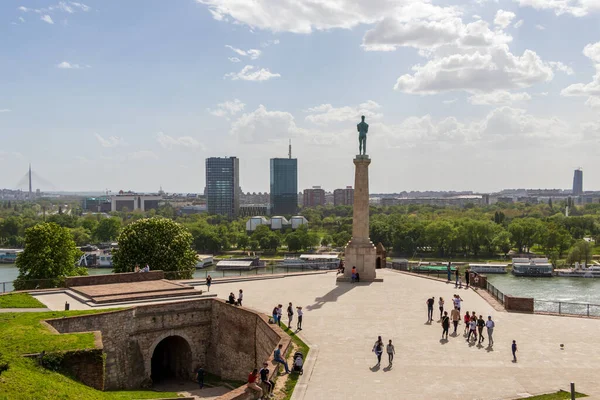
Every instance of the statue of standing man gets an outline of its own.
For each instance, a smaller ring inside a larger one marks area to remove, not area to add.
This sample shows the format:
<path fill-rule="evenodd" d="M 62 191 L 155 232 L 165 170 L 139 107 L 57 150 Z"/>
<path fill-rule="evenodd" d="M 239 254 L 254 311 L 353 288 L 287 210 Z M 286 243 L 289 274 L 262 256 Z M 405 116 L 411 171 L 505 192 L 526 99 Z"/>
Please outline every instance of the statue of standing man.
<path fill-rule="evenodd" d="M 359 133 L 359 155 L 366 155 L 366 149 L 367 137 L 368 129 L 369 125 L 365 122 L 365 116 L 361 116 L 362 122 L 361 121 L 358 125 L 357 123 L 357 129 Z"/>

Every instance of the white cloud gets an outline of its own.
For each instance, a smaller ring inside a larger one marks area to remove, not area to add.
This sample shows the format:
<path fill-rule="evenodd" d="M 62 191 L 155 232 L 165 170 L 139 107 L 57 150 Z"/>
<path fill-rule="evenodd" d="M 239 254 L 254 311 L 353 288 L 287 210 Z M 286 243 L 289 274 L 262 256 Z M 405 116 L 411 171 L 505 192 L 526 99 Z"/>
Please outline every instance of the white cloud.
<path fill-rule="evenodd" d="M 516 102 L 526 101 L 531 100 L 531 96 L 527 93 L 523 92 L 517 93 L 513 93 L 506 91 L 500 91 L 502 90 L 488 93 L 481 93 L 473 95 L 468 98 L 469 103 L 476 105 L 509 105 Z"/>
<path fill-rule="evenodd" d="M 534 26 L 536 27 L 535 28 L 539 30 L 543 30 L 547 29 L 542 25 L 538 24 Z"/>
<path fill-rule="evenodd" d="M 241 60 L 239 58 L 235 57 L 229 57 L 229 59 L 228 57 L 229 61 L 236 63 L 241 62 Z"/>
<path fill-rule="evenodd" d="M 13 111 L 10 109 L 0 109 L 0 113 L 7 113 Z"/>
<path fill-rule="evenodd" d="M 452 104 L 458 101 L 458 98 L 455 98 L 451 99 L 442 101 L 443 104 Z"/>
<path fill-rule="evenodd" d="M 432 59 L 424 65 L 413 66 L 414 75 L 406 74 L 399 77 L 395 86 L 395 90 L 416 94 L 432 94 L 446 91 L 463 90 L 470 92 L 488 92 L 496 90 L 504 90 L 529 87 L 534 84 L 549 81 L 554 77 L 551 67 L 542 61 L 536 53 L 527 49 L 522 56 L 515 56 L 508 50 L 508 46 L 495 46 L 490 49 L 481 52 L 477 51 L 464 54 L 456 54 Z"/>
<path fill-rule="evenodd" d="M 263 51 L 256 49 L 243 50 L 238 48 L 236 48 L 230 45 L 225 45 L 225 47 L 230 49 L 236 53 L 241 56 L 248 57 L 253 60 L 258 59 Z"/>
<path fill-rule="evenodd" d="M 19 6 L 18 9 L 19 11 L 26 12 L 30 11 L 30 9 L 27 9 L 29 8 L 23 6 Z"/>
<path fill-rule="evenodd" d="M 572 75 L 574 74 L 574 70 L 570 67 L 566 65 L 561 62 L 548 62 L 548 63 L 554 70 L 558 71 L 563 72 L 568 75 Z"/>
<path fill-rule="evenodd" d="M 233 116 L 234 115 L 244 110 L 245 104 L 238 99 L 234 99 L 233 101 L 228 101 L 221 103 L 217 104 L 217 106 L 214 110 L 208 109 L 209 113 L 216 116 L 221 117 L 229 115 Z"/>
<path fill-rule="evenodd" d="M 236 73 L 232 72 L 224 75 L 224 78 L 229 78 L 232 80 L 261 81 L 264 81 L 282 76 L 278 73 L 273 73 L 268 69 L 263 68 L 259 69 L 251 65 L 246 65 L 241 71 Z"/>
<path fill-rule="evenodd" d="M 125 144 L 125 142 L 123 138 L 115 136 L 111 136 L 107 138 L 102 137 L 102 136 L 97 133 L 94 134 L 94 135 L 99 143 L 102 147 L 111 148 L 121 146 Z"/>
<path fill-rule="evenodd" d="M 497 12 L 494 19 L 494 24 L 498 26 L 503 29 L 510 25 L 513 20 L 516 16 L 516 14 L 512 12 L 499 9 Z"/>
<path fill-rule="evenodd" d="M 305 120 L 321 125 L 341 122 L 356 123 L 360 122 L 360 118 L 363 114 L 368 119 L 375 119 L 380 118 L 384 115 L 375 111 L 381 107 L 379 104 L 371 100 L 354 107 L 348 106 L 336 108 L 329 104 L 324 104 L 308 109 L 307 112 L 312 113 L 305 118 Z"/>
<path fill-rule="evenodd" d="M 49 24 L 54 24 L 54 22 L 50 16 L 46 14 L 41 17 L 41 20 Z"/>
<path fill-rule="evenodd" d="M 133 160 L 155 160 L 159 158 L 153 151 L 149 150 L 140 150 L 138 151 L 129 153 L 127 157 Z"/>
<path fill-rule="evenodd" d="M 569 97 L 581 96 L 588 97 L 586 104 L 588 107 L 597 108 L 600 103 L 600 42 L 586 45 L 582 53 L 593 62 L 597 71 L 592 78 L 592 81 L 586 84 L 580 83 L 573 84 L 569 86 L 561 91 L 561 96 L 571 96 Z"/>
<path fill-rule="evenodd" d="M 538 10 L 550 10 L 554 11 L 556 15 L 570 14 L 576 17 L 582 17 L 592 12 L 599 11 L 600 9 L 600 3 L 596 0 L 514 0 L 518 2 L 521 7 L 531 7 Z"/>
<path fill-rule="evenodd" d="M 297 127 L 293 116 L 291 113 L 279 111 L 268 111 L 264 105 L 260 105 L 256 110 L 250 113 L 245 113 L 232 123 L 230 133 L 237 137 L 238 141 L 242 143 L 262 144 L 273 140 L 286 139 L 291 138 L 303 133 L 303 129 Z"/>
<path fill-rule="evenodd" d="M 160 131 L 157 135 L 157 141 L 161 147 L 167 149 L 171 149 L 175 147 L 181 147 L 194 149 L 197 148 L 205 148 L 199 141 L 195 139 L 190 136 L 185 136 L 175 137 L 167 135 Z"/>
<path fill-rule="evenodd" d="M 79 69 L 81 65 L 77 64 L 72 64 L 68 62 L 64 61 L 56 65 L 57 68 L 64 69 Z"/>
<path fill-rule="evenodd" d="M 276 39 L 272 40 L 268 40 L 262 43 L 261 42 L 261 47 L 266 48 L 264 47 L 268 47 L 272 45 L 276 45 L 280 43 L 280 40 Z"/>
<path fill-rule="evenodd" d="M 522 19 L 520 20 L 513 25 L 514 28 L 517 29 L 518 29 L 523 26 L 524 22 L 524 20 Z"/>

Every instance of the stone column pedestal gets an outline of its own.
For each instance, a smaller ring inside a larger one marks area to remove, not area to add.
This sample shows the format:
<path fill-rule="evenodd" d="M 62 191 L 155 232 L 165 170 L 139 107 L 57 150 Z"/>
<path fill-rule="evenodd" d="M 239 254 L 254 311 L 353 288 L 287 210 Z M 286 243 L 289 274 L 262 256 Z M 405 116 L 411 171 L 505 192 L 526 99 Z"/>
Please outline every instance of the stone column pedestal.
<path fill-rule="evenodd" d="M 345 271 L 344 276 L 341 280 L 351 280 L 351 273 L 352 267 L 356 267 L 358 273 L 361 281 L 374 281 L 376 278 L 376 249 L 369 237 L 369 187 L 368 168 L 371 161 L 367 155 L 357 155 L 354 160 L 355 168 L 355 178 L 353 212 L 353 222 L 352 237 L 345 249 Z"/>

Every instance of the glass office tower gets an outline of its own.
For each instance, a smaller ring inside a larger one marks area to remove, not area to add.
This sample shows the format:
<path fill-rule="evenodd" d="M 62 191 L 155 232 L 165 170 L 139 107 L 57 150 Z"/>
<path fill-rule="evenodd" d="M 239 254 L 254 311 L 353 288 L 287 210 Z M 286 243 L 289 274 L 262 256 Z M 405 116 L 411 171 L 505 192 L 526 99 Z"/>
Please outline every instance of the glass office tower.
<path fill-rule="evenodd" d="M 274 158 L 270 160 L 270 195 L 271 211 L 272 215 L 294 215 L 297 211 L 298 202 L 297 165 L 297 159 L 287 158 Z"/>
<path fill-rule="evenodd" d="M 225 215 L 231 218 L 235 218 L 239 208 L 239 159 L 235 157 L 212 157 L 206 159 L 206 192 L 208 213 Z"/>

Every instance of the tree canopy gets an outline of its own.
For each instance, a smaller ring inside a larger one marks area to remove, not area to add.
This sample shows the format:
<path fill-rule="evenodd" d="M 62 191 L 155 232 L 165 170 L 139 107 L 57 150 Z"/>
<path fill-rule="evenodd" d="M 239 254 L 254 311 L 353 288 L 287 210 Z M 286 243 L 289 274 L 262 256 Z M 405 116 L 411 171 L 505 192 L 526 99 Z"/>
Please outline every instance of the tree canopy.
<path fill-rule="evenodd" d="M 190 232 L 183 226 L 169 219 L 156 217 L 140 219 L 126 226 L 118 237 L 119 248 L 114 253 L 113 260 L 114 272 L 132 272 L 137 264 L 141 267 L 149 265 L 152 270 L 161 270 L 175 273 L 166 275 L 169 278 L 188 279 L 192 277 L 194 267 L 197 262 L 196 252 L 191 249 L 193 238 Z"/>
<path fill-rule="evenodd" d="M 17 256 L 16 264 L 19 270 L 19 274 L 14 288 L 21 289 L 40 287 L 50 287 L 55 286 L 56 282 L 48 282 L 67 276 L 87 275 L 87 268 L 76 267 L 76 263 L 81 254 L 72 237 L 70 230 L 55 223 L 41 223 L 25 230 L 24 251 Z M 37 282 L 31 280 L 49 280 Z"/>

